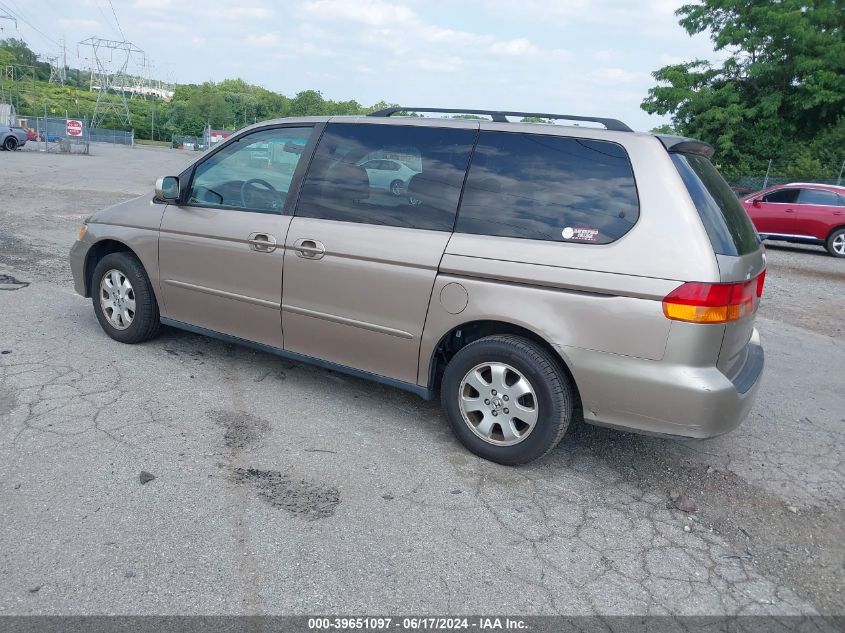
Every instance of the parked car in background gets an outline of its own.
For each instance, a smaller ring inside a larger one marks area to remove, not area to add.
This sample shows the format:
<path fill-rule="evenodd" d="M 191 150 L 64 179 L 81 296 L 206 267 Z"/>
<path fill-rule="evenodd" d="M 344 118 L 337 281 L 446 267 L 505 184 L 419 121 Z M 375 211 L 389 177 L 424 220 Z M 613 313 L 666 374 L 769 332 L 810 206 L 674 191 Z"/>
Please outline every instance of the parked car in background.
<path fill-rule="evenodd" d="M 371 187 L 390 191 L 393 195 L 400 196 L 404 193 L 411 178 L 419 172 L 398 161 L 389 159 L 371 159 L 360 164 L 367 172 Z"/>
<path fill-rule="evenodd" d="M 741 201 L 761 237 L 765 239 L 824 246 L 832 256 L 845 257 L 845 186 L 828 185 L 808 183 L 790 183 L 769 188 L 747 197 Z"/>
<path fill-rule="evenodd" d="M 7 151 L 13 151 L 25 145 L 28 139 L 27 130 L 22 127 L 16 126 L 0 125 L 0 148 Z"/>

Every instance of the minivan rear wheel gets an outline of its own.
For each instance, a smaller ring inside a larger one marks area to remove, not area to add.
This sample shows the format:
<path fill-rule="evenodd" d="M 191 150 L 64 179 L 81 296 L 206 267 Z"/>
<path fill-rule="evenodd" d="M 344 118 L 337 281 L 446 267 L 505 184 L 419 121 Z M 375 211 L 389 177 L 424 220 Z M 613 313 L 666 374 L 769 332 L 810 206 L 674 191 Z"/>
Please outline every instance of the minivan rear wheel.
<path fill-rule="evenodd" d="M 840 228 L 831 233 L 826 242 L 826 248 L 830 254 L 836 257 L 845 257 L 845 228 Z"/>
<path fill-rule="evenodd" d="M 519 336 L 503 335 L 482 338 L 467 345 L 455 354 L 446 367 L 441 384 L 441 403 L 454 433 L 467 449 L 483 458 L 506 465 L 520 465 L 542 457 L 559 443 L 569 425 L 574 410 L 574 389 L 559 362 L 550 352 L 534 342 Z"/>
<path fill-rule="evenodd" d="M 150 281 L 141 263 L 134 254 L 125 252 L 109 253 L 99 261 L 95 268 L 92 276 L 91 295 L 95 314 L 103 330 L 112 338 L 123 343 L 139 343 L 155 337 L 160 327 L 160 314 Z"/>

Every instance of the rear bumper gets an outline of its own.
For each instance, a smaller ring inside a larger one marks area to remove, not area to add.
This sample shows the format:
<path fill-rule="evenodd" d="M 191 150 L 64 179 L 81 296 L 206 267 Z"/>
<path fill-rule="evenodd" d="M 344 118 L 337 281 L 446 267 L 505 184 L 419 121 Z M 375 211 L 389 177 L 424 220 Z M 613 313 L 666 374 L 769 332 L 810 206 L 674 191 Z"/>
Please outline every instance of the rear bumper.
<path fill-rule="evenodd" d="M 747 417 L 756 396 L 764 366 L 764 354 L 758 333 L 755 329 L 749 342 L 745 363 L 731 380 L 715 367 L 686 366 L 615 355 L 574 348 L 563 348 L 558 351 L 568 360 L 581 396 L 585 421 L 589 423 L 643 433 L 698 438 L 709 438 L 733 430 Z"/>

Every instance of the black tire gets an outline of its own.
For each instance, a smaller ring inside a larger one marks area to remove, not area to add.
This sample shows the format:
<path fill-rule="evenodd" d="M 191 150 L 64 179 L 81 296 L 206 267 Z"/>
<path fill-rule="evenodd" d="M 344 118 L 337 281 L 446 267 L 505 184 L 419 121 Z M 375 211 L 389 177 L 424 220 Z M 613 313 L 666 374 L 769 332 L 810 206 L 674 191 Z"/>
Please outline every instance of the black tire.
<path fill-rule="evenodd" d="M 835 257 L 845 257 L 845 250 L 838 253 L 834 245 L 834 241 L 837 241 L 837 245 L 845 239 L 845 227 L 842 227 L 835 230 L 829 235 L 825 243 L 825 247 L 830 254 Z"/>
<path fill-rule="evenodd" d="M 3 149 L 10 151 L 15 151 L 18 146 L 18 141 L 16 137 L 12 136 L 8 136 L 3 143 Z"/>
<path fill-rule="evenodd" d="M 111 338 L 122 343 L 133 344 L 150 340 L 156 336 L 160 328 L 160 313 L 151 284 L 142 264 L 134 254 L 126 252 L 109 253 L 99 261 L 93 272 L 91 282 L 91 296 L 95 314 L 102 328 Z M 126 329 L 120 329 L 111 323 L 100 302 L 101 283 L 105 275 L 112 270 L 120 271 L 129 281 L 134 294 L 135 306 L 134 316 Z"/>
<path fill-rule="evenodd" d="M 404 181 L 400 179 L 394 179 L 390 184 L 389 188 L 391 192 L 394 196 L 402 196 L 405 192 L 406 186 Z"/>
<path fill-rule="evenodd" d="M 501 335 L 482 338 L 467 345 L 457 352 L 447 365 L 441 383 L 441 403 L 454 433 L 467 449 L 481 457 L 505 465 L 521 465 L 540 458 L 551 450 L 560 442 L 572 419 L 576 400 L 574 388 L 558 359 L 543 347 L 525 338 L 511 335 Z M 536 393 L 537 420 L 532 430 L 518 443 L 506 446 L 492 444 L 478 436 L 464 419 L 459 402 L 460 386 L 465 376 L 475 367 L 485 363 L 504 363 L 516 370 L 526 378 Z"/>

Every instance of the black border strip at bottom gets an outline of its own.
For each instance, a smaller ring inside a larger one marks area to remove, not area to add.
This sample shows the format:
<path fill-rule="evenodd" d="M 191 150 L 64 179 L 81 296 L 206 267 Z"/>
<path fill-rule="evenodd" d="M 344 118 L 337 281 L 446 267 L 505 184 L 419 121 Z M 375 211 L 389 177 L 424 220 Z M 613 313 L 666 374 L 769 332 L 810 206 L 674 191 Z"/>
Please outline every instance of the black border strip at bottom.
<path fill-rule="evenodd" d="M 845 616 L 591 616 L 427 616 L 413 615 L 357 616 L 310 616 L 0 616 L 0 633 L 288 633 L 330 631 L 345 631 L 361 633 L 379 633 L 390 631 L 510 631 L 525 633 L 829 633 L 842 633 L 845 629 Z"/>

